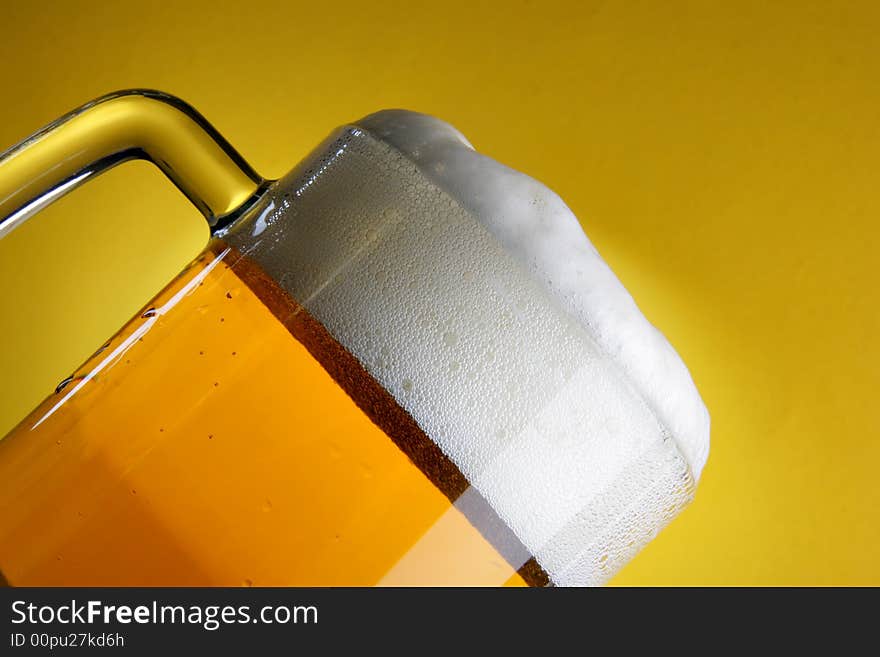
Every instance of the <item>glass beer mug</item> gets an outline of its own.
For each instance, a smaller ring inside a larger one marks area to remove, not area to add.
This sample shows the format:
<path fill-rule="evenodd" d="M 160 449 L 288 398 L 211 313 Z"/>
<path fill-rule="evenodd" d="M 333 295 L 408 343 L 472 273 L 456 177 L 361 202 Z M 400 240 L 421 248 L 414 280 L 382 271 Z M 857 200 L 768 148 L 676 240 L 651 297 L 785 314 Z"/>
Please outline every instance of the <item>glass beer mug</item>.
<path fill-rule="evenodd" d="M 208 246 L 184 271 L 0 442 L 0 571 L 11 585 L 587 585 L 605 582 L 690 501 L 708 452 L 709 417 L 685 366 L 665 339 L 647 322 L 559 198 L 538 182 L 478 154 L 457 130 L 432 117 L 404 111 L 383 111 L 336 130 L 292 171 L 277 181 L 264 181 L 189 105 L 156 91 L 128 91 L 101 98 L 63 117 L 0 157 L 0 236 L 87 179 L 126 159 L 145 158 L 159 166 L 207 218 L 213 232 Z"/>

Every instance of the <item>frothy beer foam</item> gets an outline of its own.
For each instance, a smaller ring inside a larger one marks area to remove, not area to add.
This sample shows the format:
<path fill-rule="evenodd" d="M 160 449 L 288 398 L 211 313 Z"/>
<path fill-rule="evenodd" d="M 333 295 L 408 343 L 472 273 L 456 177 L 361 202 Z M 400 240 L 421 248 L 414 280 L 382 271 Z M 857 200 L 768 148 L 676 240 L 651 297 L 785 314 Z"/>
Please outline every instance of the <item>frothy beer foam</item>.
<path fill-rule="evenodd" d="M 690 501 L 708 452 L 709 416 L 683 363 L 663 336 L 651 326 L 583 233 L 574 215 L 554 193 L 534 180 L 476 153 L 456 130 L 432 117 L 401 111 L 385 111 L 338 130 L 268 193 L 251 217 L 224 238 L 260 265 L 337 340 L 423 429 L 511 529 L 556 585 L 598 584 L 608 579 Z"/>

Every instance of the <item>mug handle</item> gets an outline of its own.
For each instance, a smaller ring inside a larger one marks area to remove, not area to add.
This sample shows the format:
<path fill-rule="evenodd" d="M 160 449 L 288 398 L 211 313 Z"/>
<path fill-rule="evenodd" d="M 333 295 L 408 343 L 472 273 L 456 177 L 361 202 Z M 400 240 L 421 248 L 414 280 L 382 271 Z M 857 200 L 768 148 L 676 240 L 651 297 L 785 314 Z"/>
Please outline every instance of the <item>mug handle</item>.
<path fill-rule="evenodd" d="M 72 111 L 0 154 L 0 239 L 37 212 L 87 180 L 131 159 L 147 160 L 156 165 L 204 215 L 214 234 L 233 221 L 257 199 L 268 184 L 194 108 L 176 97 L 153 90 L 134 89 L 107 94 Z"/>

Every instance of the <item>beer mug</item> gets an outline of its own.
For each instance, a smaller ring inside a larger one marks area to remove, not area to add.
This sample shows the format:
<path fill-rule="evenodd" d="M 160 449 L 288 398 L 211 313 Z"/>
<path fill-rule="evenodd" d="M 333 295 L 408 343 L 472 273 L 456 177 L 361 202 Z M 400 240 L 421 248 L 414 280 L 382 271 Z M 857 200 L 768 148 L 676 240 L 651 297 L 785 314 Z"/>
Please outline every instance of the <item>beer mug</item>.
<path fill-rule="evenodd" d="M 460 133 L 437 118 L 406 111 L 383 111 L 337 129 L 284 178 L 263 180 L 197 112 L 178 99 L 151 90 L 107 95 L 67 115 L 0 156 L 0 235 L 8 232 L 48 203 L 117 163 L 136 157 L 155 162 L 204 214 L 212 229 L 210 242 L 187 268 L 0 442 L 0 570 L 10 585 L 591 585 L 605 582 L 691 500 L 708 452 L 709 417 L 684 364 L 661 334 L 648 323 L 560 199 L 543 185 L 476 152 Z"/>

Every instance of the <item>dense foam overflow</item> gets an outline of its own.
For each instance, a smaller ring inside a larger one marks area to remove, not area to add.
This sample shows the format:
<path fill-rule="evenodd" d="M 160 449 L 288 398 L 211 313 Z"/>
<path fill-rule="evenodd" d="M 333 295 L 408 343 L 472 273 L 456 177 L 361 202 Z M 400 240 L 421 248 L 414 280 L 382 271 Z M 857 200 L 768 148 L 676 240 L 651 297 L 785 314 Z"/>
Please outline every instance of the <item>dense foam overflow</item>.
<path fill-rule="evenodd" d="M 258 264 L 317 319 L 405 409 L 496 511 L 557 585 L 598 584 L 608 579 L 690 500 L 708 451 L 708 415 L 686 369 L 670 345 L 647 321 L 590 244 L 570 210 L 545 186 L 474 152 L 456 131 L 434 118 L 396 110 L 373 115 L 334 134 L 268 194 L 251 218 L 224 238 Z"/>

